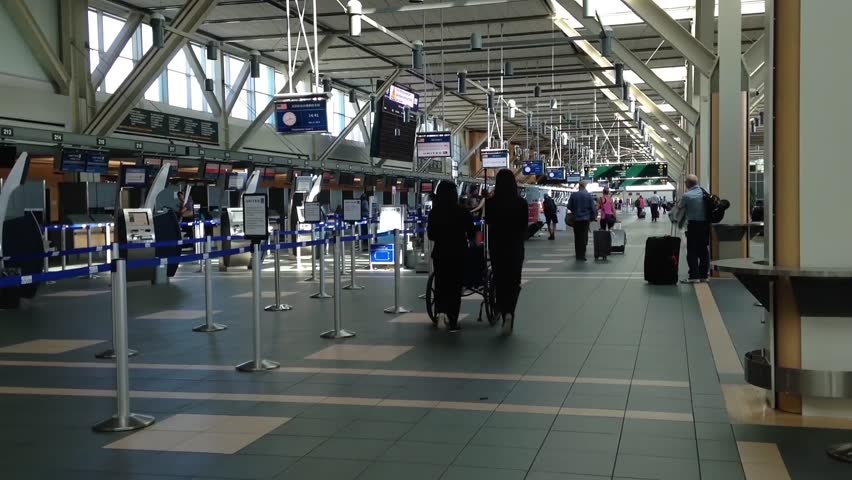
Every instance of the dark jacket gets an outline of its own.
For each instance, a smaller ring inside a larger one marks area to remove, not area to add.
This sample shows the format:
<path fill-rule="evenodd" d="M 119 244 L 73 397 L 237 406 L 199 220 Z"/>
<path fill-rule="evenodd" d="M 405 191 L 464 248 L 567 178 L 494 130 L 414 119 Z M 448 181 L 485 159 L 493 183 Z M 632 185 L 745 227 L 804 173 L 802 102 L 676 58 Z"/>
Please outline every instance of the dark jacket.
<path fill-rule="evenodd" d="M 488 226 L 489 247 L 492 252 L 501 252 L 506 253 L 523 252 L 528 223 L 529 209 L 527 201 L 521 197 L 503 198 L 492 197 L 486 200 L 485 207 L 485 221 Z M 495 255 L 491 254 L 492 260 Z"/>
<path fill-rule="evenodd" d="M 472 216 L 468 210 L 458 205 L 450 205 L 443 208 L 435 208 L 429 213 L 427 231 L 429 239 L 434 242 L 432 253 L 433 259 L 463 259 L 469 242 L 474 239 L 474 229 Z"/>

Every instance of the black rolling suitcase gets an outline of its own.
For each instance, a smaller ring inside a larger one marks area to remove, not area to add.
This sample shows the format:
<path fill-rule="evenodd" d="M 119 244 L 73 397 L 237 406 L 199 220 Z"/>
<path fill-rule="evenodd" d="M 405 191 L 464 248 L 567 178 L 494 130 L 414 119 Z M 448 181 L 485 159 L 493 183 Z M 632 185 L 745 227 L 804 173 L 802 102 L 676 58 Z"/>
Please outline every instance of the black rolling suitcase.
<path fill-rule="evenodd" d="M 646 241 L 644 263 L 644 277 L 647 282 L 654 285 L 673 285 L 678 283 L 678 274 L 681 240 L 680 236 L 666 235 L 667 236 L 649 237 Z"/>
<path fill-rule="evenodd" d="M 536 234 L 543 228 L 544 224 L 543 222 L 539 221 L 538 221 L 528 225 L 527 239 L 531 238 Z"/>
<path fill-rule="evenodd" d="M 593 249 L 594 259 L 596 260 L 600 258 L 606 260 L 611 252 L 612 244 L 612 236 L 609 230 L 595 230 L 593 233 Z"/>

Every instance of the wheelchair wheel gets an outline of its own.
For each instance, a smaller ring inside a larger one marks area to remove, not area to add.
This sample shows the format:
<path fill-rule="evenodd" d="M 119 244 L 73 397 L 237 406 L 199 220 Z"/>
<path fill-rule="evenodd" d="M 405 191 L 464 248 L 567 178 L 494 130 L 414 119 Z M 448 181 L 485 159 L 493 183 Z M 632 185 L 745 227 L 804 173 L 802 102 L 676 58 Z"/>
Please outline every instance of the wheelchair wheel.
<path fill-rule="evenodd" d="M 426 287 L 426 299 L 425 297 L 427 314 L 434 324 L 437 325 L 438 321 L 435 306 L 435 288 L 434 281 L 435 273 L 433 273 L 428 276 Z"/>
<path fill-rule="evenodd" d="M 493 272 L 489 271 L 486 278 L 486 282 L 483 290 L 485 294 L 483 297 L 483 301 L 485 309 L 486 317 L 490 325 L 493 326 L 497 323 L 498 317 L 498 311 L 496 303 L 496 288 L 493 276 Z"/>

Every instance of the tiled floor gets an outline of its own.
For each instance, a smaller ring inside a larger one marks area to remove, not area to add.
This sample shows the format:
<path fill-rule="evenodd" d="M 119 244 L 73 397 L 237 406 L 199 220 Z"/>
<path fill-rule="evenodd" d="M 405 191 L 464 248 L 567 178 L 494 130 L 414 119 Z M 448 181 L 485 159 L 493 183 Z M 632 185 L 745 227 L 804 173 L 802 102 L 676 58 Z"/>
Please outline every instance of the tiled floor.
<path fill-rule="evenodd" d="M 759 393 L 746 387 L 736 373 L 738 353 L 767 337 L 758 324 L 734 316 L 755 314 L 732 281 L 697 292 L 692 286 L 652 287 L 642 282 L 642 248 L 632 248 L 603 262 L 575 263 L 570 233 L 561 232 L 554 243 L 542 236 L 527 243 L 528 262 L 513 337 L 503 338 L 486 323 L 477 323 L 478 301 L 462 302 L 463 332 L 451 335 L 432 326 L 420 298 L 427 276 L 404 271 L 400 285 L 401 303 L 414 312 L 393 317 L 380 311 L 393 302 L 393 275 L 387 271 L 358 271 L 358 280 L 367 290 L 341 292 L 342 325 L 357 332 L 356 338 L 329 342 L 318 335 L 332 326 L 333 302 L 308 299 L 318 284 L 302 282 L 307 273 L 292 271 L 296 261 L 284 254 L 282 290 L 293 311 L 261 314 L 262 356 L 282 363 L 279 370 L 253 374 L 237 372 L 232 366 L 254 357 L 250 308 L 250 271 L 214 272 L 214 307 L 229 330 L 210 334 L 191 331 L 192 323 L 136 319 L 199 320 L 205 317 L 202 277 L 193 266 L 179 271 L 176 284 L 129 289 L 129 344 L 141 353 L 130 360 L 131 411 L 155 415 L 157 422 L 142 432 L 97 435 L 90 426 L 115 413 L 113 362 L 95 360 L 93 354 L 104 348 L 99 339 L 112 339 L 107 279 L 62 282 L 41 289 L 46 301 L 0 315 L 0 429 L 0 470 L 7 479 L 56 478 L 178 480 L 198 479 L 519 480 L 772 480 L 849 479 L 849 469 L 826 458 L 823 447 L 849 439 L 845 423 L 795 423 L 787 416 L 759 409 Z M 632 245 L 641 245 L 647 235 L 668 232 L 667 224 L 627 223 Z M 273 297 L 271 268 L 263 269 L 264 303 Z"/>

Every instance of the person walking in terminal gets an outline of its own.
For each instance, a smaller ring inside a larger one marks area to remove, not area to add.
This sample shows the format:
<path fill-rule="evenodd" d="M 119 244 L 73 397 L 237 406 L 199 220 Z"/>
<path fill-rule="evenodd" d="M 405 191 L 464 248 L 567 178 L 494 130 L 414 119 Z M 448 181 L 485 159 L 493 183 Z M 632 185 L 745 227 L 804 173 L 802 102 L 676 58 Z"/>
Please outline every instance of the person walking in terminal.
<path fill-rule="evenodd" d="M 577 261 L 586 261 L 586 250 L 588 242 L 589 224 L 596 218 L 596 206 L 593 198 L 586 188 L 586 181 L 581 181 L 578 186 L 578 191 L 572 194 L 568 202 L 568 208 L 573 219 L 573 227 L 575 246 L 575 253 Z"/>
<path fill-rule="evenodd" d="M 609 230 L 615 225 L 616 221 L 615 204 L 610 194 L 608 187 L 605 187 L 602 192 L 602 196 L 598 202 L 598 208 L 600 212 L 600 230 Z"/>
<path fill-rule="evenodd" d="M 529 207 L 526 200 L 519 195 L 514 173 L 507 169 L 502 169 L 496 175 L 494 195 L 485 202 L 485 221 L 488 226 L 489 246 L 489 254 L 496 290 L 496 301 L 499 313 L 502 317 L 502 334 L 511 335 L 514 323 L 515 311 L 520 291 L 521 277 L 525 253 L 524 246 L 527 228 Z"/>
<path fill-rule="evenodd" d="M 549 233 L 548 240 L 555 240 L 555 236 L 556 226 L 558 222 L 557 215 L 557 207 L 555 202 L 551 196 L 545 193 L 542 204 L 545 218 Z"/>
<path fill-rule="evenodd" d="M 452 332 L 460 330 L 458 322 L 464 275 L 464 261 L 468 246 L 474 237 L 473 220 L 468 210 L 460 205 L 455 184 L 451 182 L 440 182 L 428 220 L 427 235 L 433 243 L 432 256 L 436 278 L 435 282 L 436 306 L 439 322 Z"/>
<path fill-rule="evenodd" d="M 687 190 L 681 197 L 678 203 L 678 210 L 681 216 L 680 223 L 686 222 L 688 278 L 683 280 L 683 283 L 697 283 L 707 281 L 709 273 L 710 261 L 709 247 L 710 241 L 710 224 L 707 214 L 707 207 L 704 190 L 699 186 L 698 177 L 694 175 L 688 175 L 685 182 Z"/>
<path fill-rule="evenodd" d="M 657 222 L 659 215 L 659 210 L 661 202 L 660 197 L 658 196 L 655 190 L 647 200 L 651 213 L 651 223 Z"/>

